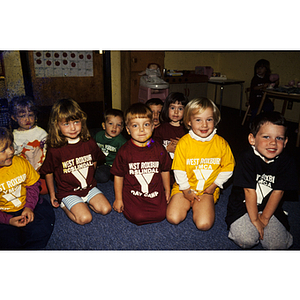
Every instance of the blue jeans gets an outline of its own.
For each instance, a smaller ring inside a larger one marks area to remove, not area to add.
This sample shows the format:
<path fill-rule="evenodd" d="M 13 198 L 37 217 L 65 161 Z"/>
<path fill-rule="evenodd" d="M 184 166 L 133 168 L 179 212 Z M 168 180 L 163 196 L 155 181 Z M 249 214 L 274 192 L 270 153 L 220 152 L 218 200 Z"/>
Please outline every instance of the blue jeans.
<path fill-rule="evenodd" d="M 29 223 L 24 227 L 17 227 L 10 225 L 4 224 L 0 224 L 0 249 L 3 250 L 5 249 L 10 250 L 41 249 L 45 247 L 52 233 L 54 227 L 55 217 L 53 209 L 50 203 L 44 198 L 40 197 L 40 199 L 37 204 L 34 210 L 34 221 Z M 14 217 L 21 215 L 23 209 L 16 212 L 8 213 Z"/>

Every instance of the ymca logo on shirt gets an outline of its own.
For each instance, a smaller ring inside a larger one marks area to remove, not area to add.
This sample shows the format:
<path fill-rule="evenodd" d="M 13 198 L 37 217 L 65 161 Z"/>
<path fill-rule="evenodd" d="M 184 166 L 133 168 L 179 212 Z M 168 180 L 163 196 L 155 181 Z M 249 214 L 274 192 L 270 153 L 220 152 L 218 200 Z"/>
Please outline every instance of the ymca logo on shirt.
<path fill-rule="evenodd" d="M 134 175 L 137 180 L 141 186 L 141 191 L 136 191 L 132 190 L 131 193 L 135 195 L 140 196 L 145 195 L 143 196 L 152 198 L 157 196 L 159 192 L 154 192 L 150 194 L 149 193 L 149 184 L 150 184 L 155 173 L 159 173 L 159 161 L 153 161 L 149 162 L 145 162 L 129 163 L 129 173 L 130 175 Z"/>
<path fill-rule="evenodd" d="M 187 159 L 186 164 L 188 166 L 190 165 L 195 167 L 193 171 L 198 181 L 197 187 L 196 189 L 201 192 L 204 188 L 205 182 L 210 176 L 212 174 L 216 167 L 214 166 L 219 166 L 221 161 L 221 158 L 196 158 L 194 159 Z"/>
<path fill-rule="evenodd" d="M 257 200 L 257 204 L 261 204 L 264 198 L 273 190 L 272 185 L 275 181 L 275 176 L 269 175 L 264 174 L 262 175 L 257 174 L 256 179 L 257 184 L 256 187 Z"/>
<path fill-rule="evenodd" d="M 5 182 L 0 184 L 0 192 L 2 192 L 2 197 L 7 201 L 14 205 L 14 207 L 19 207 L 22 203 L 19 199 L 21 195 L 21 183 L 23 183 L 24 182 L 26 178 L 26 174 L 22 174 L 24 175 L 17 176 L 17 177 Z"/>
<path fill-rule="evenodd" d="M 80 157 L 63 162 L 62 161 L 63 170 L 63 174 L 70 173 L 76 177 L 77 179 L 81 184 L 81 188 L 83 189 L 87 187 L 87 183 L 86 180 L 88 176 L 88 173 L 89 167 L 93 166 L 92 154 L 88 154 L 88 155 Z"/>

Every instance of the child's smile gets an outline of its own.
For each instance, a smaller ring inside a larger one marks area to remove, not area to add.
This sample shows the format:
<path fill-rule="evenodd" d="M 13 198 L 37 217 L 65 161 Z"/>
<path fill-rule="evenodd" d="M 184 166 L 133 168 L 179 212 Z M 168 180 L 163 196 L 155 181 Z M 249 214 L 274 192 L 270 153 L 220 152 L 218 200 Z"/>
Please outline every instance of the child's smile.
<path fill-rule="evenodd" d="M 154 127 L 154 126 L 150 119 L 148 118 L 135 118 L 130 121 L 126 128 L 129 134 L 131 135 L 133 143 L 141 147 L 145 146 L 150 139 L 151 138 Z"/>
<path fill-rule="evenodd" d="M 215 127 L 214 124 L 213 111 L 211 108 L 207 108 L 206 110 L 201 113 L 199 112 L 191 116 L 191 119 L 189 123 L 188 123 L 191 128 L 195 134 L 202 138 L 205 138 L 209 136 L 213 131 Z"/>
<path fill-rule="evenodd" d="M 62 134 L 68 139 L 66 140 L 73 140 L 77 138 L 80 135 L 82 128 L 81 120 L 71 120 L 69 121 L 63 120 L 59 122 L 58 121 L 58 125 Z"/>
<path fill-rule="evenodd" d="M 260 130 L 258 132 L 254 138 L 253 134 L 249 134 L 249 143 L 265 158 L 265 162 L 273 159 L 281 153 L 285 147 L 288 140 L 285 136 L 285 130 L 284 126 L 276 125 L 268 122 L 261 126 Z"/>
<path fill-rule="evenodd" d="M 176 123 L 182 120 L 184 112 L 184 105 L 178 103 L 180 102 L 176 101 L 175 103 L 171 103 L 169 107 L 169 117 L 171 121 L 172 124 L 172 122 Z"/>
<path fill-rule="evenodd" d="M 105 131 L 105 135 L 108 137 L 115 137 L 119 135 L 123 129 L 123 121 L 121 117 L 119 116 L 108 116 L 106 121 L 104 122 L 106 123 L 102 123 L 102 126 Z"/>

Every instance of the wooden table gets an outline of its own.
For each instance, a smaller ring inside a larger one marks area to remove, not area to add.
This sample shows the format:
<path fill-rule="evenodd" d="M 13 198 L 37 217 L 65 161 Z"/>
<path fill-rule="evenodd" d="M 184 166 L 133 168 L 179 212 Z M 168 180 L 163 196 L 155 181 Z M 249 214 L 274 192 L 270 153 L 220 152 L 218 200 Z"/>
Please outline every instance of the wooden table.
<path fill-rule="evenodd" d="M 264 89 L 263 91 L 264 93 L 259 107 L 257 113 L 258 114 L 261 112 L 266 96 L 268 96 L 271 98 L 280 99 L 278 100 L 283 100 L 282 112 L 281 112 L 283 116 L 285 114 L 286 106 L 288 101 L 299 102 L 300 102 L 300 94 L 290 94 L 286 92 L 280 92 L 269 89 Z M 296 145 L 296 147 L 299 147 L 300 139 L 300 115 L 299 113 L 298 129 Z"/>

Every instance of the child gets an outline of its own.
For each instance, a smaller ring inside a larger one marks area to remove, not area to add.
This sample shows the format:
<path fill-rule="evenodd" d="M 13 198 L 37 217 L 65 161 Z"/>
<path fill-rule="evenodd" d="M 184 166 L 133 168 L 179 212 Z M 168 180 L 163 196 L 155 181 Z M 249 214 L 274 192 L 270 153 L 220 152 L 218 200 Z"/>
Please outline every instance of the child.
<path fill-rule="evenodd" d="M 101 191 L 96 188 L 97 183 L 94 177 L 95 168 L 98 160 L 106 158 L 95 142 L 91 137 L 86 124 L 86 115 L 81 109 L 77 102 L 71 99 L 62 99 L 54 103 L 50 116 L 49 123 L 49 132 L 46 143 L 48 148 L 46 158 L 41 168 L 40 172 L 45 175 L 52 205 L 57 208 L 60 205 L 70 219 L 76 223 L 82 225 L 89 223 L 93 218 L 88 206 L 97 213 L 105 215 L 111 211 L 111 207 L 108 201 Z M 57 185 L 57 193 L 55 193 L 54 182 L 54 177 Z"/>
<path fill-rule="evenodd" d="M 156 142 L 151 138 L 154 127 L 152 117 L 152 113 L 147 105 L 140 103 L 135 103 L 126 111 L 125 118 L 126 129 L 131 136 L 131 140 L 127 141 L 120 149 L 117 154 L 110 173 L 115 175 L 114 179 L 115 199 L 113 207 L 117 212 L 122 213 L 131 222 L 137 225 L 159 222 L 165 219 L 167 205 L 170 195 L 170 175 L 171 161 L 163 146 Z"/>
<path fill-rule="evenodd" d="M 160 127 L 160 115 L 164 104 L 162 100 L 158 98 L 150 98 L 146 103 L 146 105 L 151 109 L 153 116 L 153 120 L 154 126 L 156 129 L 159 125 Z"/>
<path fill-rule="evenodd" d="M 261 101 L 262 100 L 263 92 L 262 90 L 268 88 L 272 83 L 270 77 L 271 73 L 269 60 L 261 59 L 257 61 L 254 67 L 254 76 L 251 81 L 249 101 L 251 109 L 252 121 L 256 114 Z M 274 105 L 272 101 L 268 98 L 266 98 L 262 110 L 265 111 L 274 111 Z M 279 80 L 276 84 L 278 85 Z"/>
<path fill-rule="evenodd" d="M 47 201 L 42 199 L 39 202 L 39 187 L 40 183 L 38 174 L 27 160 L 19 156 L 14 156 L 13 137 L 12 133 L 7 128 L 0 128 L 0 249 L 41 249 L 45 247 L 52 233 L 55 219 L 53 210 L 51 206 Z"/>
<path fill-rule="evenodd" d="M 154 140 L 162 144 L 166 149 L 170 155 L 173 160 L 176 146 L 180 138 L 187 133 L 187 131 L 182 123 L 183 116 L 185 107 L 188 101 L 186 97 L 182 93 L 176 92 L 172 92 L 166 97 L 164 104 L 160 117 L 162 123 L 159 127 L 155 129 L 153 137 Z"/>
<path fill-rule="evenodd" d="M 220 113 L 214 102 L 206 98 L 197 98 L 190 101 L 185 108 L 184 119 L 185 126 L 190 129 L 188 134 L 181 138 L 177 145 L 172 166 L 176 179 L 171 194 L 171 199 L 167 209 L 167 220 L 173 224 L 178 224 L 184 220 L 190 208 L 193 210 L 193 220 L 196 226 L 200 230 L 208 230 L 213 226 L 215 215 L 215 209 L 214 204 L 219 199 L 220 190 L 225 182 L 232 176 L 235 162 L 230 148 L 228 144 L 223 138 L 216 134 L 216 127 L 220 120 Z"/>
<path fill-rule="evenodd" d="M 36 171 L 40 171 L 39 170 L 45 158 L 46 153 L 45 140 L 46 142 L 47 133 L 45 130 L 36 125 L 37 119 L 37 109 L 32 97 L 22 96 L 12 98 L 10 105 L 10 112 L 12 120 L 16 123 L 18 128 L 13 130 L 15 154 L 21 156 L 25 158 L 29 161 Z M 47 194 L 48 192 L 44 178 L 39 180 L 41 180 L 41 194 Z"/>
<path fill-rule="evenodd" d="M 287 216 L 282 209 L 282 204 L 284 200 L 284 191 L 298 190 L 297 172 L 294 161 L 284 150 L 288 140 L 286 133 L 287 129 L 286 122 L 283 116 L 277 112 L 266 112 L 257 116 L 251 125 L 251 132 L 248 137 L 249 142 L 252 147 L 241 155 L 236 167 L 234 176 L 233 187 L 229 199 L 227 211 L 226 221 L 229 231 L 228 237 L 242 248 L 250 248 L 261 242 L 263 249 L 287 249 L 293 244 L 293 238 L 289 232 L 289 228 Z"/>
<path fill-rule="evenodd" d="M 172 160 L 174 158 L 174 154 L 178 140 L 188 132 L 182 123 L 184 111 L 184 109 L 188 101 L 184 94 L 177 92 L 171 92 L 167 97 L 164 104 L 160 117 L 162 123 L 159 127 L 154 130 L 153 139 L 163 145 L 169 154 Z M 173 172 L 171 172 L 170 182 L 172 186 L 175 181 Z"/>
<path fill-rule="evenodd" d="M 107 109 L 104 114 L 104 118 L 105 122 L 102 123 L 103 131 L 99 131 L 95 136 L 95 140 L 97 144 L 100 148 L 106 157 L 105 164 L 97 167 L 95 175 L 97 182 L 104 183 L 108 181 L 111 177 L 110 169 L 115 158 L 117 152 L 122 145 L 127 141 L 121 133 L 123 129 L 123 124 L 124 120 L 122 111 L 117 109 Z"/>

